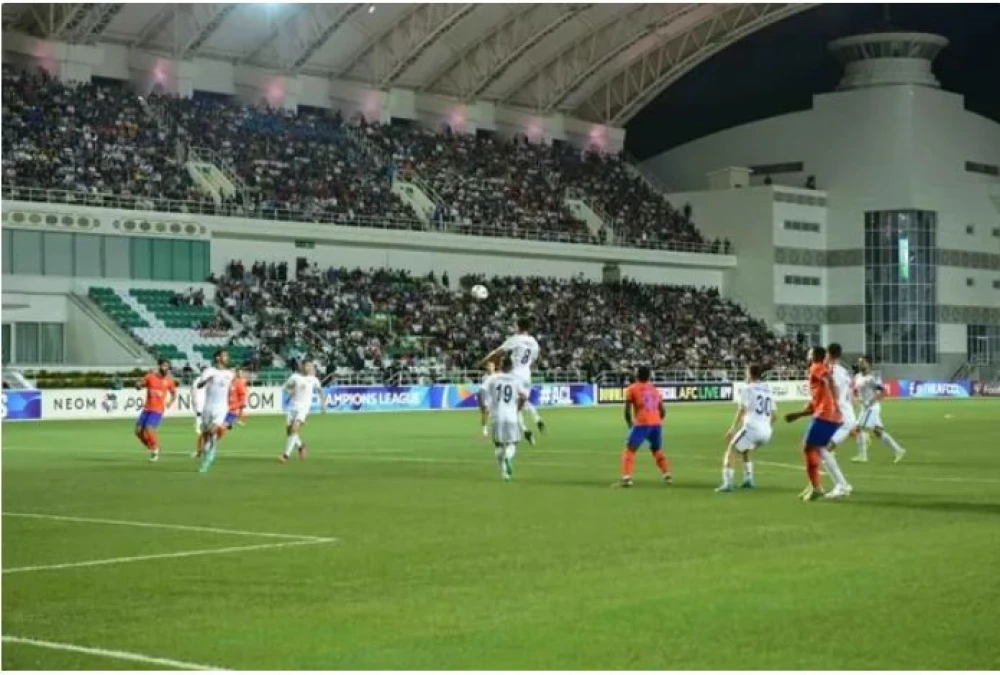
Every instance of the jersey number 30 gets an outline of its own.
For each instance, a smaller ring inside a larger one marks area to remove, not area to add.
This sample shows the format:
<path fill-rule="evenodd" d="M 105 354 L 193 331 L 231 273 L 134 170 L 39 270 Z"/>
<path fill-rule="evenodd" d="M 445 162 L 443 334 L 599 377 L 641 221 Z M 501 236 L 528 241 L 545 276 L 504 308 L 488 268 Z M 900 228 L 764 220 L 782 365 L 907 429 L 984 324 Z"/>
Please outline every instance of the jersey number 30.
<path fill-rule="evenodd" d="M 754 411 L 757 415 L 771 416 L 773 411 L 773 404 L 771 398 L 762 396 L 757 396 Z"/>

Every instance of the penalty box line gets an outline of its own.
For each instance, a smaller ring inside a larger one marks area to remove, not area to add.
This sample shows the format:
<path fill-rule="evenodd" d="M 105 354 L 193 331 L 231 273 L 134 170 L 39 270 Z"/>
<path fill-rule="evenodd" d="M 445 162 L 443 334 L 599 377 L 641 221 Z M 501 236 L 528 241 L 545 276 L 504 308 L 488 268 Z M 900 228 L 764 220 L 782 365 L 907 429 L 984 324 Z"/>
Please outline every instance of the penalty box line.
<path fill-rule="evenodd" d="M 130 563 L 151 560 L 214 555 L 311 545 L 335 543 L 338 538 L 248 531 L 207 527 L 67 516 L 51 514 L 3 512 L 3 517 L 15 517 L 81 523 L 199 532 L 248 537 L 260 537 L 285 539 L 285 541 L 255 544 L 129 556 L 30 566 L 2 569 L 3 574 L 58 570 Z"/>
<path fill-rule="evenodd" d="M 26 645 L 52 650 L 84 654 L 115 660 L 153 665 L 180 670 L 216 671 L 226 670 L 216 666 L 194 663 L 124 651 L 103 649 L 17 636 L 3 635 L 2 639 L 3 643 Z"/>

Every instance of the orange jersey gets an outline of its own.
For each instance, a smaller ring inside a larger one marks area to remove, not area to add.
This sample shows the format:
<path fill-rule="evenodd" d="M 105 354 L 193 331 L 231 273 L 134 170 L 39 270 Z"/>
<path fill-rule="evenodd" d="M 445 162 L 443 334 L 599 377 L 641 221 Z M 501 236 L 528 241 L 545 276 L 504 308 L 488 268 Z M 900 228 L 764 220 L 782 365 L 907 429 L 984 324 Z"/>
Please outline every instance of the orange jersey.
<path fill-rule="evenodd" d="M 229 412 L 240 412 L 247 404 L 247 394 L 246 381 L 241 378 L 233 378 L 229 393 Z"/>
<path fill-rule="evenodd" d="M 810 394 L 810 400 L 809 409 L 815 418 L 832 422 L 838 422 L 842 420 L 830 383 L 831 374 L 827 365 L 820 363 L 814 363 L 810 365 L 808 376 L 808 383 Z"/>
<path fill-rule="evenodd" d="M 154 412 L 163 413 L 165 408 L 167 392 L 176 393 L 176 383 L 170 375 L 162 376 L 157 373 L 150 373 L 145 376 L 141 382 L 141 386 L 146 389 L 146 401 L 144 406 L 144 410 Z"/>
<path fill-rule="evenodd" d="M 650 426 L 663 424 L 660 412 L 660 404 L 663 398 L 657 387 L 649 383 L 636 382 L 625 389 L 625 401 L 631 405 L 634 412 L 634 417 L 633 421 L 636 426 Z"/>

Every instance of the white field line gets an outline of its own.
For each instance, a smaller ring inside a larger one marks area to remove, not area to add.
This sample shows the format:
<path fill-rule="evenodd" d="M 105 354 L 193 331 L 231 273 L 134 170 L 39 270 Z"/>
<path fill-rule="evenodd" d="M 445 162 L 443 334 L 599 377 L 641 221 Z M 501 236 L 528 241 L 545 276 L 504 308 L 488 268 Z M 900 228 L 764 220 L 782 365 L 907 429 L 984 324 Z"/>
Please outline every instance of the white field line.
<path fill-rule="evenodd" d="M 262 550 L 329 543 L 335 542 L 335 539 L 310 539 L 297 541 L 205 549 L 135 556 L 130 556 L 54 564 L 9 568 L 1 570 L 4 575 L 19 573 L 70 569 L 129 563 L 159 559 L 180 558 Z"/>
<path fill-rule="evenodd" d="M 132 652 L 82 646 L 23 637 L 3 635 L 1 640 L 5 643 L 27 645 L 47 649 L 91 655 L 119 661 L 127 661 L 183 670 L 199 670 L 203 671 L 220 670 L 226 670 L 219 667 L 145 655 Z"/>
<path fill-rule="evenodd" d="M 336 539 L 309 535 L 298 535 L 228 529 L 200 526 L 132 521 L 71 516 L 56 514 L 13 512 L 4 511 L 1 516 L 8 517 L 28 518 L 81 523 L 135 527 L 211 533 L 226 535 L 286 539 L 296 541 L 313 541 L 319 543 L 327 543 Z"/>

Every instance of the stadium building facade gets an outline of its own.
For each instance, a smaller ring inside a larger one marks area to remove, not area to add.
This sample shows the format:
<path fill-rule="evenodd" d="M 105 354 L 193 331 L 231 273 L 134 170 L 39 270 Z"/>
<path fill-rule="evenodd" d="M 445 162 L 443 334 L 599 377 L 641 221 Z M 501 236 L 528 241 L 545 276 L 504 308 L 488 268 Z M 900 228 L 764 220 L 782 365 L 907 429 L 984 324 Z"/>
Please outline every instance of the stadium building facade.
<path fill-rule="evenodd" d="M 813 108 L 728 129 L 680 146 L 647 161 L 643 166 L 677 191 L 671 198 L 691 204 L 696 219 L 708 235 L 729 236 L 741 255 L 726 284 L 733 296 L 779 327 L 826 341 L 839 340 L 850 353 L 869 353 L 887 369 L 947 378 L 968 360 L 1000 357 L 1000 125 L 966 110 L 960 95 L 941 90 L 931 68 L 933 58 L 948 44 L 944 38 L 927 34 L 895 33 L 857 36 L 832 42 L 829 48 L 846 66 L 838 91 L 814 96 Z"/>

